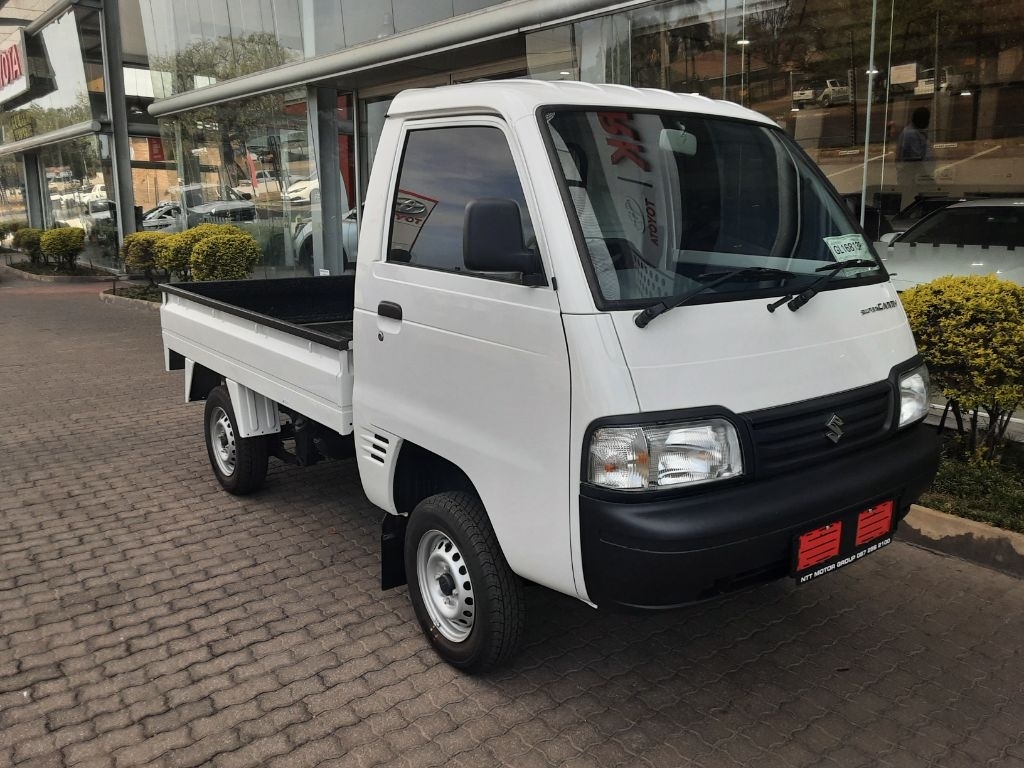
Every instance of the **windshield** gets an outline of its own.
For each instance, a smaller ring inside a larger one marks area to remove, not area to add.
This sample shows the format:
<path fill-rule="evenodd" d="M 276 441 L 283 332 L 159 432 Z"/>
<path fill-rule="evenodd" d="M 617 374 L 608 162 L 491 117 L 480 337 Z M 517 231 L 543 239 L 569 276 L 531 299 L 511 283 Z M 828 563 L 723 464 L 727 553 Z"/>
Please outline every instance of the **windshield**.
<path fill-rule="evenodd" d="M 752 123 L 680 113 L 638 113 L 559 110 L 545 115 L 556 159 L 586 247 L 585 261 L 599 306 L 642 306 L 692 292 L 711 274 L 758 266 L 788 271 L 793 275 L 752 279 L 749 272 L 709 287 L 689 303 L 698 303 L 777 295 L 801 289 L 818 278 L 823 264 L 853 258 L 870 259 L 878 266 L 843 269 L 829 282 L 828 289 L 850 284 L 859 278 L 882 280 L 886 276 L 870 246 L 805 158 L 780 131 Z"/>

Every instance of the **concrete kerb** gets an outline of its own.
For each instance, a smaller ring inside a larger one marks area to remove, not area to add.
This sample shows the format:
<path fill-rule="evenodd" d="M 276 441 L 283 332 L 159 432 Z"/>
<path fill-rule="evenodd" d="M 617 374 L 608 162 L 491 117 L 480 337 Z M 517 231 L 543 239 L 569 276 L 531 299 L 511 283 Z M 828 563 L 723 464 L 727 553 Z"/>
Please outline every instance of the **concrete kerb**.
<path fill-rule="evenodd" d="M 4 264 L 0 264 L 0 273 L 26 280 L 30 280 L 39 282 L 58 283 L 71 283 L 108 282 L 112 280 L 115 275 L 81 275 L 77 276 L 57 275 L 40 275 L 27 272 Z"/>
<path fill-rule="evenodd" d="M 901 524 L 897 535 L 898 539 L 933 551 L 970 561 L 1019 578 L 1024 578 L 1024 534 L 1012 532 L 983 523 L 950 515 L 914 504 L 910 512 Z"/>
<path fill-rule="evenodd" d="M 101 292 L 99 296 L 101 302 L 137 310 L 142 310 L 159 311 L 162 302 L 156 302 L 137 299 Z"/>

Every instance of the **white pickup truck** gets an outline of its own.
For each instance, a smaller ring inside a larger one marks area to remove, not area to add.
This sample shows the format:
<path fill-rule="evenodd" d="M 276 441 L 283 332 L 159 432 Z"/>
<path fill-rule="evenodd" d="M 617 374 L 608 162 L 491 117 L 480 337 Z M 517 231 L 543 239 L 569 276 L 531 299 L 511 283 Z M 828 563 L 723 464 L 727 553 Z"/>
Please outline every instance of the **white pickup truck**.
<path fill-rule="evenodd" d="M 839 81 L 835 79 L 829 79 L 825 81 L 825 86 L 818 96 L 818 100 L 823 107 L 830 107 L 834 105 L 848 103 L 850 99 L 850 88 Z"/>
<path fill-rule="evenodd" d="M 791 140 L 769 119 L 731 103 L 623 86 L 507 81 L 403 92 L 391 104 L 368 186 L 354 276 L 165 285 L 161 316 L 167 369 L 185 369 L 185 399 L 205 402 L 204 430 L 212 471 L 226 490 L 240 495 L 261 487 L 270 455 L 300 464 L 354 454 L 366 496 L 383 511 L 381 550 L 383 588 L 407 584 L 417 619 L 439 655 L 461 670 L 481 670 L 508 660 L 523 635 L 525 580 L 602 607 L 670 608 L 788 575 L 802 583 L 832 572 L 886 545 L 912 502 L 931 481 L 937 462 L 937 436 L 921 422 L 928 408 L 928 378 L 888 275 L 837 195 Z"/>

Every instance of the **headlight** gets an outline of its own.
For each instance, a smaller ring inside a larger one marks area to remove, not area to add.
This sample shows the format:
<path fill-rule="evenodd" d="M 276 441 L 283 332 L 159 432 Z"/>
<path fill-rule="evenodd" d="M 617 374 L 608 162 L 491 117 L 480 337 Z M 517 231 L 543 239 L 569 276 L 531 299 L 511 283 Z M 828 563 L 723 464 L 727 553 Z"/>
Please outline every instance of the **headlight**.
<path fill-rule="evenodd" d="M 644 490 L 670 486 L 693 485 L 742 475 L 742 457 L 736 430 L 730 422 L 717 418 L 704 421 L 665 425 L 618 427 L 603 427 L 594 431 L 589 446 L 589 482 L 606 488 Z"/>
<path fill-rule="evenodd" d="M 900 377 L 899 381 L 900 391 L 900 408 L 899 427 L 901 428 L 922 419 L 927 414 L 930 400 L 929 395 L 929 378 L 927 368 L 923 365 Z"/>

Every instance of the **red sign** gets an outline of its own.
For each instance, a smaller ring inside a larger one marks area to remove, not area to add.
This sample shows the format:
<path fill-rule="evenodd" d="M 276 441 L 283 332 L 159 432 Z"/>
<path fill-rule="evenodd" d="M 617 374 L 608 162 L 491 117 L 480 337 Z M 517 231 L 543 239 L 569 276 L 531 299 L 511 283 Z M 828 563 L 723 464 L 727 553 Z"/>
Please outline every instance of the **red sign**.
<path fill-rule="evenodd" d="M 161 138 L 149 137 L 148 140 L 149 158 L 151 162 L 163 162 L 166 160 L 162 140 Z"/>
<path fill-rule="evenodd" d="M 15 44 L 6 49 L 0 53 L 0 88 L 4 87 L 23 76 L 23 69 L 19 45 Z"/>

